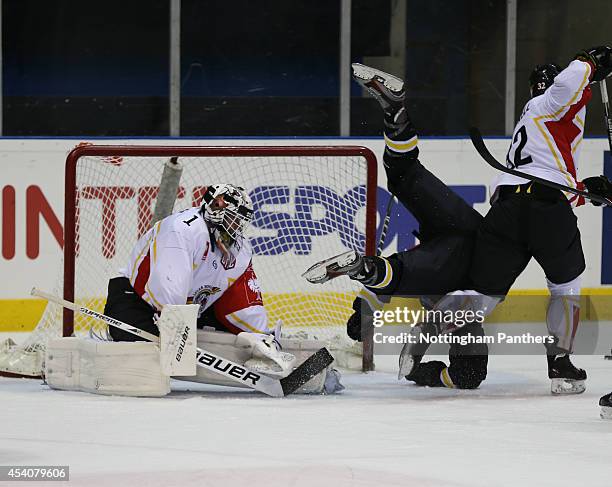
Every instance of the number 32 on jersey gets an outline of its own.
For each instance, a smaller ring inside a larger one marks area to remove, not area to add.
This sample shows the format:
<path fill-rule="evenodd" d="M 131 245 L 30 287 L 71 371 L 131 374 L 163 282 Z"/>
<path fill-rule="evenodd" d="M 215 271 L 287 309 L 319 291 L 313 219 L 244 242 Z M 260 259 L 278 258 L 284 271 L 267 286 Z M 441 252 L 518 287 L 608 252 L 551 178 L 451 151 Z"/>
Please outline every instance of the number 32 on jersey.
<path fill-rule="evenodd" d="M 515 133 L 506 158 L 507 166 L 514 169 L 532 162 L 531 156 L 523 157 L 522 151 L 527 143 L 527 132 L 526 128 L 523 124 Z"/>

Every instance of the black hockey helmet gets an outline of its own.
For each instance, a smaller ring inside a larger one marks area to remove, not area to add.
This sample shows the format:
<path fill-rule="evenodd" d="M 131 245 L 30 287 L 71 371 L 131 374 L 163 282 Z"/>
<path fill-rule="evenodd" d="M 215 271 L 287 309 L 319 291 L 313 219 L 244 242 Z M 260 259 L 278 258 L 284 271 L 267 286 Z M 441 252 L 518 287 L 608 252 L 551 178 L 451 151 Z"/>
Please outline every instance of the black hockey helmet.
<path fill-rule="evenodd" d="M 548 87 L 552 85 L 555 77 L 562 71 L 561 67 L 556 64 L 544 64 L 542 65 L 537 65 L 530 75 L 529 82 L 531 97 L 535 97 L 544 93 Z"/>

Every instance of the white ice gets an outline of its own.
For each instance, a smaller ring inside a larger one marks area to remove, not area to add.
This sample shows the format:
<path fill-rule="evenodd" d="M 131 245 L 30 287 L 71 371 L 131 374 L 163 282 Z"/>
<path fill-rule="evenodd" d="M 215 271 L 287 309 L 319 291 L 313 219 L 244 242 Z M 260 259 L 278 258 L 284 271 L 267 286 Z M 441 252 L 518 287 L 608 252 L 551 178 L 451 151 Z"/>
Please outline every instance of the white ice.
<path fill-rule="evenodd" d="M 612 422 L 599 419 L 598 397 L 612 390 L 612 363 L 599 356 L 575 356 L 574 362 L 588 371 L 587 392 L 579 396 L 551 397 L 544 356 L 491 356 L 488 379 L 475 391 L 422 388 L 396 380 L 395 357 L 378 357 L 376 373 L 344 375 L 346 391 L 334 396 L 292 396 L 281 400 L 264 397 L 254 392 L 176 382 L 170 396 L 156 399 L 95 396 L 90 394 L 53 391 L 37 380 L 0 378 L 0 402 L 3 411 L 0 432 L 0 465 L 70 465 L 70 486 L 266 486 L 336 486 L 563 486 L 568 485 L 609 486 L 612 469 Z"/>

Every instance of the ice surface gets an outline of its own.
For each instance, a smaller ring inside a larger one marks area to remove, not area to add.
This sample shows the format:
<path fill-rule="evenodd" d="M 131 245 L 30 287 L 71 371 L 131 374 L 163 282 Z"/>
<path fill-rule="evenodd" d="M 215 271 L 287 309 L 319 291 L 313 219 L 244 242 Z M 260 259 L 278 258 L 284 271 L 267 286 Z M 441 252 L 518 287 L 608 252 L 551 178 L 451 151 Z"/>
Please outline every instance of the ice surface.
<path fill-rule="evenodd" d="M 266 398 L 254 392 L 176 382 L 172 395 L 158 399 L 110 397 L 50 390 L 39 381 L 0 378 L 0 402 L 3 412 L 0 430 L 0 465 L 70 465 L 70 486 L 130 485 L 149 486 L 308 486 L 521 486 L 608 485 L 612 469 L 612 422 L 599 419 L 598 397 L 612 390 L 612 363 L 597 356 L 576 356 L 574 362 L 588 370 L 587 392 L 579 396 L 551 397 L 544 356 L 492 356 L 487 381 L 476 391 L 421 388 L 396 381 L 395 357 L 377 357 L 377 373 L 344 375 L 345 391 L 337 396 L 293 396 L 282 399 Z"/>

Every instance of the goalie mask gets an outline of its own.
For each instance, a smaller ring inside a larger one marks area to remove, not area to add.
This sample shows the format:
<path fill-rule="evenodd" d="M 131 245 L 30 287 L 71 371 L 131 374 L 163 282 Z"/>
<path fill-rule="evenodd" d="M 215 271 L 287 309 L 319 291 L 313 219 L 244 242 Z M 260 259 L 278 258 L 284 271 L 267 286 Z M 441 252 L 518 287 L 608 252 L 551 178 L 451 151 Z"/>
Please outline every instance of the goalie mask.
<path fill-rule="evenodd" d="M 203 197 L 204 201 L 201 211 L 205 219 L 215 233 L 215 236 L 228 246 L 232 244 L 239 238 L 243 236 L 247 225 L 251 221 L 253 214 L 253 205 L 251 200 L 247 193 L 243 188 L 228 184 L 215 184 L 208 187 L 206 192 Z"/>

